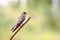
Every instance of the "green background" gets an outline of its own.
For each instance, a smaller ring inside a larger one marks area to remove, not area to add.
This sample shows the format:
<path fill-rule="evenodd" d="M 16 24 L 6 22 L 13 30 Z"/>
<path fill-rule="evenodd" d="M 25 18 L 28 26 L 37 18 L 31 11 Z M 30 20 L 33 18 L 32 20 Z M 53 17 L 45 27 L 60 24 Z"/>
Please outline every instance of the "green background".
<path fill-rule="evenodd" d="M 3 7 L 1 4 L 0 9 L 0 40 L 9 40 L 10 38 L 13 34 L 14 33 L 10 31 L 10 30 L 16 22 L 18 17 L 20 16 L 23 11 L 25 11 L 27 14 L 26 19 L 30 16 L 31 16 L 31 20 L 21 29 L 13 39 L 14 40 L 60 40 L 60 3 L 58 3 L 58 9 L 55 9 L 58 11 L 52 11 L 52 1 L 50 0 L 27 0 L 26 8 L 25 9 L 21 8 L 20 1 L 21 0 L 16 1 L 18 2 L 14 2 L 10 3 L 8 7 L 4 8 Z M 59 0 L 57 1 L 60 2 Z"/>

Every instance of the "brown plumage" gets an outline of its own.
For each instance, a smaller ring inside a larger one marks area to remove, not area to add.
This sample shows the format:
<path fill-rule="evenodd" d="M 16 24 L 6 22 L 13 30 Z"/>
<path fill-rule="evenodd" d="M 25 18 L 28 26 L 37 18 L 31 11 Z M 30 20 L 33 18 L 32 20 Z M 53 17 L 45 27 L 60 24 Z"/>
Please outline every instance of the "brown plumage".
<path fill-rule="evenodd" d="M 26 12 L 23 12 L 20 17 L 19 16 L 17 22 L 11 30 L 12 31 L 14 32 L 23 22 L 24 21 L 26 16 Z"/>

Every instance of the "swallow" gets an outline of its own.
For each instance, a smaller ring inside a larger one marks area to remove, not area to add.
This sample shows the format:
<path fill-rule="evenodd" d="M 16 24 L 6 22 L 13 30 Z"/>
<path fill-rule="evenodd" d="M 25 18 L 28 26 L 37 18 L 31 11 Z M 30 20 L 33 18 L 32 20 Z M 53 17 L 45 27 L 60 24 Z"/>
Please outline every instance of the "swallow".
<path fill-rule="evenodd" d="M 22 24 L 25 19 L 26 15 L 26 12 L 24 12 L 21 14 L 22 15 L 18 17 L 18 19 L 16 23 L 11 30 L 13 32 Z"/>

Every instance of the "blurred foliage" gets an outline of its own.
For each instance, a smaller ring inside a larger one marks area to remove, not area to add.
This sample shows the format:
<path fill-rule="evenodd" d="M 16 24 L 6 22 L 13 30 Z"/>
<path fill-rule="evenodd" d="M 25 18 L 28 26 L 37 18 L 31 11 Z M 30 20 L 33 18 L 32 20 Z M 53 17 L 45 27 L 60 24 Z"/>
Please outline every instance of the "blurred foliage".
<path fill-rule="evenodd" d="M 13 40 L 60 40 L 60 7 L 58 8 L 58 12 L 54 13 L 52 10 L 52 1 L 50 0 L 27 0 L 27 2 L 26 6 L 27 6 L 25 11 L 27 12 L 27 16 L 26 20 L 30 15 L 32 17 L 30 21 L 20 30 Z M 20 4 L 20 0 L 16 1 L 18 2 L 11 2 L 7 8 L 5 8 L 2 6 L 0 6 L 0 40 L 9 40 L 9 39 L 13 33 L 10 31 L 10 30 L 16 22 L 16 21 L 18 17 L 19 16 L 20 16 L 22 10 Z M 60 1 L 59 0 L 59 2 L 60 2 Z M 60 6 L 60 5 L 59 4 L 59 6 Z"/>

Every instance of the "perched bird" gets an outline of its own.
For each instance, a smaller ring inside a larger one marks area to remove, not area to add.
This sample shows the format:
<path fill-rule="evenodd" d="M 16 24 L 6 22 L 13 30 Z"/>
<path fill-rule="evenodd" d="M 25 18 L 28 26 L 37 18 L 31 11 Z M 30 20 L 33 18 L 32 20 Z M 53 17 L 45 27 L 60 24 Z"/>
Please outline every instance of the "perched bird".
<path fill-rule="evenodd" d="M 17 22 L 11 30 L 13 32 L 22 24 L 25 19 L 26 15 L 26 12 L 23 12 L 20 17 L 19 16 Z"/>

